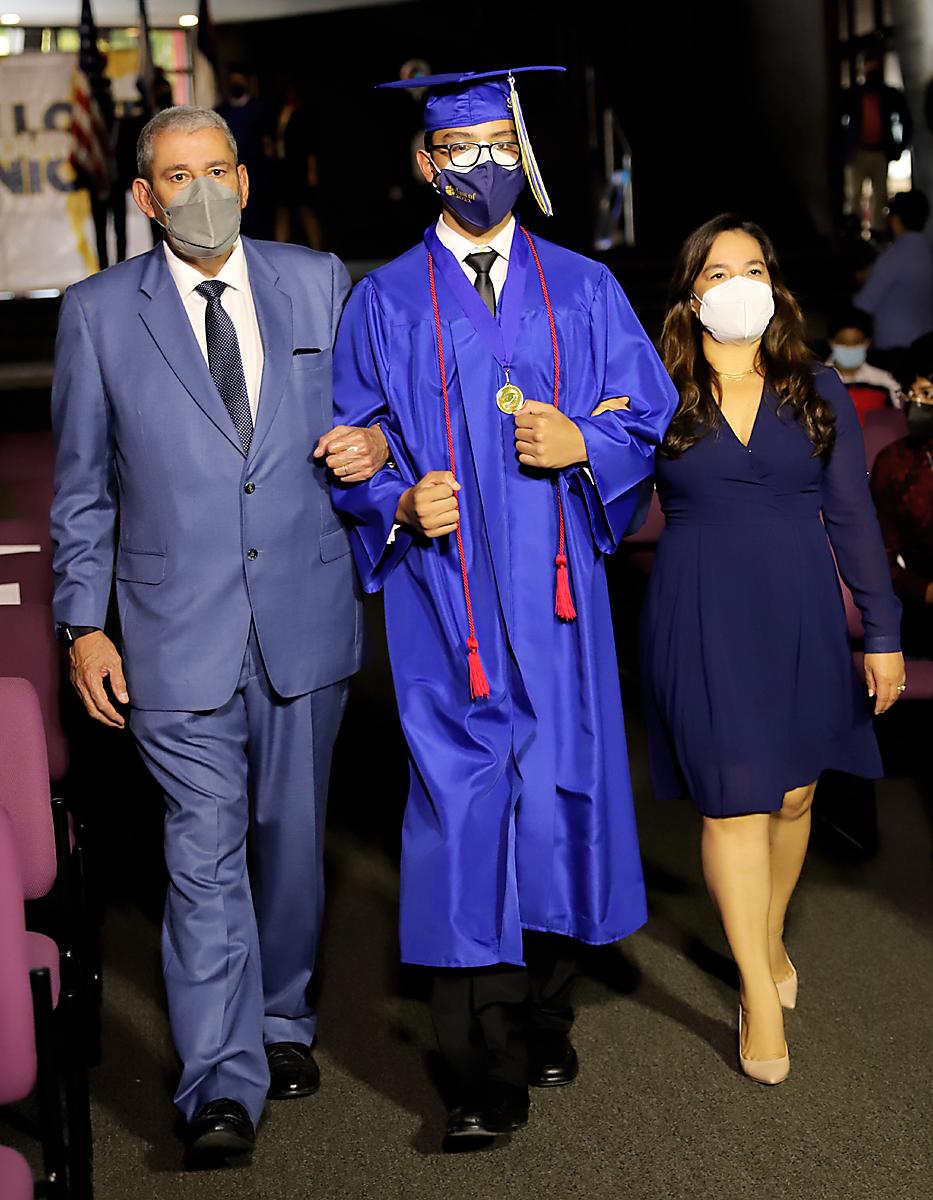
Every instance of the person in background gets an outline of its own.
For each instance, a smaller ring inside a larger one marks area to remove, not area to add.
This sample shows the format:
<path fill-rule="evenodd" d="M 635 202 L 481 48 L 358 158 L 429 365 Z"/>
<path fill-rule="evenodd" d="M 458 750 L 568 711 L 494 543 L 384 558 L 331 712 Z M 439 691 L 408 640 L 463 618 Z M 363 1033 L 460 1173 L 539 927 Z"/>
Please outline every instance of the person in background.
<path fill-rule="evenodd" d="M 830 317 L 827 329 L 831 353 L 825 365 L 833 367 L 848 389 L 861 424 L 867 412 L 889 406 L 902 408 L 903 398 L 899 382 L 890 373 L 865 361 L 871 346 L 873 320 L 868 314 L 850 305 Z"/>
<path fill-rule="evenodd" d="M 282 242 L 299 239 L 313 249 L 322 249 L 323 239 L 319 216 L 318 165 L 316 133 L 308 106 L 302 102 L 294 84 L 287 83 L 284 100 L 277 114 L 271 136 L 271 156 L 273 164 L 273 189 L 275 204 L 275 240 Z"/>
<path fill-rule="evenodd" d="M 914 190 L 896 194 L 890 203 L 888 221 L 893 242 L 879 256 L 872 267 L 864 284 L 853 298 L 853 305 L 874 317 L 874 357 L 878 365 L 886 368 L 900 379 L 905 357 L 905 350 L 919 338 L 933 330 L 933 245 L 923 232 L 930 213 L 930 202 L 924 193 Z"/>
<path fill-rule="evenodd" d="M 879 451 L 871 474 L 871 489 L 878 513 L 894 587 L 903 604 L 902 635 L 905 654 L 933 659 L 933 338 L 931 334 L 912 347 L 906 408 L 908 435 Z"/>
<path fill-rule="evenodd" d="M 702 817 L 702 871 L 739 970 L 738 1056 L 743 1073 L 761 1084 L 779 1084 L 791 1071 L 782 1010 L 796 1005 L 798 976 L 784 945 L 785 915 L 804 863 L 809 837 L 811 803 L 819 775 L 830 767 L 873 778 L 883 774 L 868 698 L 880 714 L 904 691 L 904 662 L 899 650 L 899 612 L 869 491 L 863 440 L 851 401 L 837 374 L 812 360 L 799 307 L 781 278 L 774 248 L 761 228 L 725 213 L 690 234 L 680 255 L 662 335 L 662 354 L 681 400 L 655 461 L 658 491 L 666 521 L 651 574 L 642 627 L 642 664 L 652 781 L 658 799 L 689 795 Z M 864 681 L 855 673 L 833 553 L 863 615 L 865 631 Z"/>
<path fill-rule="evenodd" d="M 871 227 L 877 232 L 883 231 L 887 189 L 888 163 L 899 158 L 912 139 L 912 119 L 903 90 L 885 85 L 883 69 L 884 56 L 883 45 L 871 45 L 865 56 L 863 82 L 850 89 L 843 119 L 846 131 L 846 168 L 845 172 L 846 210 L 861 217 L 861 199 L 864 181 L 871 181 Z"/>
<path fill-rule="evenodd" d="M 267 159 L 264 148 L 265 123 L 267 119 L 264 106 L 256 94 L 255 78 L 249 67 L 242 63 L 234 63 L 227 70 L 226 97 L 215 109 L 226 121 L 237 143 L 241 163 L 246 167 L 257 199 L 243 211 L 242 232 L 246 237 L 270 237 L 271 222 L 268 218 Z"/>
<path fill-rule="evenodd" d="M 173 86 L 164 69 L 157 66 L 153 69 L 152 84 L 152 102 L 156 111 L 161 111 L 175 105 Z"/>

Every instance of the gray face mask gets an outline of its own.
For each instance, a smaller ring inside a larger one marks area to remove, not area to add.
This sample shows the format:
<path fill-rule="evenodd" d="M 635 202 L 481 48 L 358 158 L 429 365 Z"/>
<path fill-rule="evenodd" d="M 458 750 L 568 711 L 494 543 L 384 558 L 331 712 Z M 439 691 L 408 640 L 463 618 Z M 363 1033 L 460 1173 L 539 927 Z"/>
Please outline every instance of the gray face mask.
<path fill-rule="evenodd" d="M 218 180 L 207 176 L 194 179 L 191 184 L 175 195 L 170 206 L 166 207 L 159 202 L 150 188 L 153 204 L 164 213 L 165 223 L 161 222 L 171 242 L 183 256 L 198 259 L 208 259 L 220 256 L 232 247 L 239 236 L 241 216 L 239 193 L 232 191 Z"/>

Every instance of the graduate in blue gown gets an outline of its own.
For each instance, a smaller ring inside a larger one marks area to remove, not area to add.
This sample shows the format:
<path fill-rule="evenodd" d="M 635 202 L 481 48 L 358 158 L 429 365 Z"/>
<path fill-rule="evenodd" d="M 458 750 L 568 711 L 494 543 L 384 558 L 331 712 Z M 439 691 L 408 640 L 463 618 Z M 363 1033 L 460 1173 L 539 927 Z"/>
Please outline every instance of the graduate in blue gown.
<path fill-rule="evenodd" d="M 402 960 L 435 968 L 434 1018 L 441 1048 L 463 1088 L 448 1131 L 452 1136 L 495 1133 L 524 1123 L 528 1108 L 527 1084 L 559 1085 L 577 1074 L 570 1040 L 573 940 L 593 944 L 612 943 L 640 927 L 646 916 L 604 560 L 620 543 L 675 405 L 673 386 L 617 282 L 605 267 L 525 232 L 511 210 L 527 180 L 545 211 L 551 208 L 527 140 L 511 72 L 417 79 L 406 86 L 429 87 L 421 168 L 443 202 L 440 219 L 410 251 L 362 280 L 348 302 L 335 348 L 335 419 L 349 426 L 382 426 L 392 458 L 371 479 L 334 488 L 334 504 L 348 524 L 364 588 L 384 591 L 387 636 L 400 716 L 410 753 L 410 794 L 404 821 L 401 879 Z M 351 453 L 327 458 L 338 478 L 357 478 Z"/>

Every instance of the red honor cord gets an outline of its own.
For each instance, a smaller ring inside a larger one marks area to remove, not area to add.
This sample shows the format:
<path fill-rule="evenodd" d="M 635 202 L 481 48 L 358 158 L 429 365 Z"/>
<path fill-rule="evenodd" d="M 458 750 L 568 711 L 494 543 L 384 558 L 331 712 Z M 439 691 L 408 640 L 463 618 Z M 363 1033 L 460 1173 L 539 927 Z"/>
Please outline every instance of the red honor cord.
<path fill-rule="evenodd" d="M 456 536 L 468 626 L 467 646 L 471 695 L 472 699 L 489 698 L 490 687 L 481 662 L 475 628 L 472 602 L 461 529 L 459 522 Z M 565 519 L 558 475 L 555 481 L 557 500 L 559 538 L 555 563 L 557 574 L 556 583 L 555 614 L 560 620 L 573 621 L 577 616 L 571 595 L 565 539 Z M 456 466 L 449 397 L 446 376 L 440 315 L 437 297 L 433 255 L 428 251 L 428 272 L 433 311 L 448 449 L 449 471 L 456 481 Z M 555 322 L 544 273 L 531 236 L 524 227 L 520 227 L 529 245 L 536 267 L 548 317 L 554 366 L 553 405 L 559 409 L 560 362 Z"/>

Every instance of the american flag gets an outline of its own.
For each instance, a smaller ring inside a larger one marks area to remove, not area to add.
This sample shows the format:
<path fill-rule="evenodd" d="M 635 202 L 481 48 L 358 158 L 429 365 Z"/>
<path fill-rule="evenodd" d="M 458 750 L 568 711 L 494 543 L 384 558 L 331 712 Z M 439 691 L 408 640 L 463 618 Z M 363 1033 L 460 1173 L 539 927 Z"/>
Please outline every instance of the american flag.
<path fill-rule="evenodd" d="M 78 64 L 73 76 L 71 102 L 72 106 L 71 129 L 72 146 L 70 158 L 80 186 L 86 186 L 98 198 L 103 199 L 109 194 L 114 176 L 114 157 L 111 139 L 114 113 L 110 82 L 105 73 L 106 61 L 97 44 L 97 31 L 92 12 L 90 0 L 83 0 L 80 27 L 80 48 Z"/>

